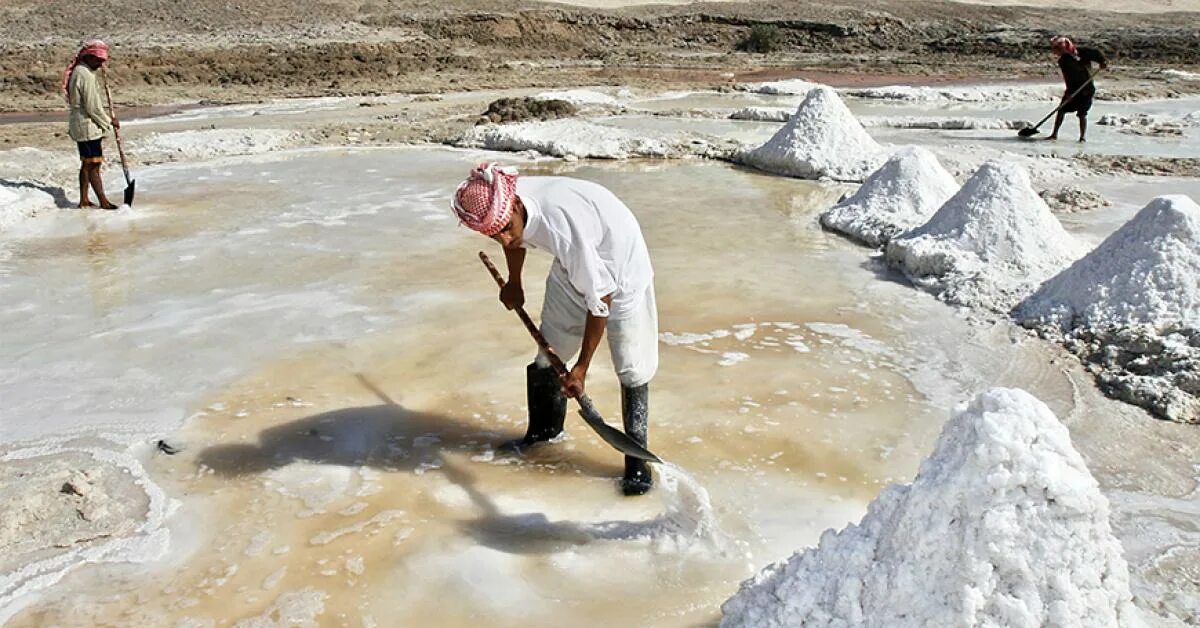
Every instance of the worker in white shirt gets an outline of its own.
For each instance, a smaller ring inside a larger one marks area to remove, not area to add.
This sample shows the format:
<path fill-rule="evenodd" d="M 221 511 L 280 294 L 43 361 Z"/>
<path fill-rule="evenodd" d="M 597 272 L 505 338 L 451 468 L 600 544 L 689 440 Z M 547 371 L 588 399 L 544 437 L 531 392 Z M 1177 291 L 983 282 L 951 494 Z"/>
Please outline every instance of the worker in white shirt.
<path fill-rule="evenodd" d="M 625 433 L 644 447 L 648 439 L 648 384 L 658 369 L 658 331 L 652 267 L 640 227 L 632 212 L 611 192 L 597 183 L 565 177 L 527 177 L 493 164 L 483 164 L 473 170 L 454 195 L 452 206 L 461 223 L 503 245 L 509 276 L 499 296 L 509 310 L 524 304 L 522 273 L 526 249 L 544 249 L 555 259 L 547 280 L 540 330 L 556 353 L 566 361 L 579 354 L 568 375 L 559 379 L 542 351 L 526 369 L 529 422 L 526 436 L 512 444 L 519 450 L 537 442 L 549 440 L 562 432 L 567 398 L 583 392 L 591 360 L 607 329 L 612 360 L 622 389 L 622 411 Z M 652 477 L 646 462 L 626 455 L 622 489 L 626 495 L 642 495 L 652 487 Z"/>

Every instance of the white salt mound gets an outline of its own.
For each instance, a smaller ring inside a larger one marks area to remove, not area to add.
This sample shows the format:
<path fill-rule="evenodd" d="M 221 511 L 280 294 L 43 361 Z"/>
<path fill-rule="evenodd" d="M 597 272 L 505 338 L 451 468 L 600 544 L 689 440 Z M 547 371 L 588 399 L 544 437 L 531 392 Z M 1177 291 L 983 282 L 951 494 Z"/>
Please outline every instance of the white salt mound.
<path fill-rule="evenodd" d="M 983 164 L 955 195 L 942 205 L 927 223 L 892 239 L 884 250 L 888 263 L 902 270 L 917 284 L 950 303 L 987 308 L 1005 312 L 1047 278 L 1056 273 L 1082 254 L 1080 247 L 1064 230 L 1042 198 L 1033 190 L 1027 172 L 1017 164 L 989 160 Z"/>
<path fill-rule="evenodd" d="M 1042 402 L 1022 390 L 997 388 L 978 396 L 968 405 L 960 405 L 944 427 L 933 453 L 923 462 L 913 484 L 888 486 L 869 506 L 863 520 L 840 531 L 826 530 L 817 546 L 770 566 L 744 584 L 722 607 L 724 627 L 838 626 L 921 627 L 925 626 L 1100 627 L 1141 625 L 1130 596 L 1128 568 L 1109 522 L 1109 504 L 1070 441 L 1068 431 Z"/>
<path fill-rule="evenodd" d="M 881 246 L 894 236 L 926 222 L 958 189 L 958 184 L 950 173 L 944 169 L 932 153 L 920 147 L 907 147 L 894 154 L 879 169 L 872 173 L 854 195 L 824 212 L 820 218 L 821 224 L 827 228 L 844 233 L 871 246 Z"/>
<path fill-rule="evenodd" d="M 532 151 L 557 157 L 575 158 L 623 159 L 633 157 L 674 157 L 703 154 L 712 148 L 707 140 L 697 137 L 678 137 L 636 132 L 575 119 L 548 120 L 499 125 L 482 125 L 471 128 L 455 142 L 458 146 L 506 151 Z"/>
<path fill-rule="evenodd" d="M 740 154 L 735 159 L 741 163 L 766 171 L 789 176 L 812 179 L 827 178 L 844 181 L 861 181 L 886 159 L 884 151 L 867 133 L 832 89 L 822 86 L 811 91 L 787 123 L 773 137 L 760 147 Z"/>
<path fill-rule="evenodd" d="M 793 109 L 784 107 L 766 107 L 750 106 L 735 111 L 729 115 L 729 119 L 740 120 L 774 122 L 786 122 L 791 118 Z"/>
<path fill-rule="evenodd" d="M 1168 195 L 1154 199 L 1094 250 L 1061 273 L 1048 280 L 1017 308 L 1015 316 L 1024 323 L 1055 326 L 1063 330 L 1078 326 L 1103 327 L 1144 324 L 1160 327 L 1171 325 L 1200 328 L 1200 205 L 1185 195 Z"/>
<path fill-rule="evenodd" d="M 746 91 L 756 93 L 774 95 L 806 95 L 814 89 L 825 86 L 820 84 L 800 79 L 788 79 L 786 80 L 746 84 L 741 87 Z"/>

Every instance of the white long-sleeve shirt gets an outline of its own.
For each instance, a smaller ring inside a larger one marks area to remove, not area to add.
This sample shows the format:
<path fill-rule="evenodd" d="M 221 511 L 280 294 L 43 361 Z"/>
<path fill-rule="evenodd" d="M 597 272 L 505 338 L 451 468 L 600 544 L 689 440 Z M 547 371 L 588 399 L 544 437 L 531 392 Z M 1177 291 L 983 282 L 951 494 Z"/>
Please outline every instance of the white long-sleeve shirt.
<path fill-rule="evenodd" d="M 563 272 L 578 297 L 578 303 L 594 315 L 620 320 L 635 313 L 653 279 L 653 270 L 640 226 L 630 209 L 606 188 L 593 182 L 565 177 L 522 176 L 518 179 L 516 192 L 527 211 L 523 237 L 524 247 L 547 250 L 555 257 L 556 267 L 553 271 Z M 603 297 L 612 293 L 611 308 L 602 301 Z"/>

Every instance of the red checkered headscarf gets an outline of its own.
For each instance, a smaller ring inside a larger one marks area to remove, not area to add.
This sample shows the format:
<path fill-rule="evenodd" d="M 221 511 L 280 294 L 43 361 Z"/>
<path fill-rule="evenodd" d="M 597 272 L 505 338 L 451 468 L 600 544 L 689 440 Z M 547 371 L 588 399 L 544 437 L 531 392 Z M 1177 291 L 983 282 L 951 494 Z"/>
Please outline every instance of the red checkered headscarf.
<path fill-rule="evenodd" d="M 1077 56 L 1077 49 L 1072 40 L 1064 36 L 1058 36 L 1053 38 L 1052 38 L 1050 43 L 1052 51 L 1060 55 L 1066 54 L 1072 56 Z"/>
<path fill-rule="evenodd" d="M 109 45 L 103 41 L 98 39 L 93 39 L 84 43 L 72 61 L 65 69 L 63 75 L 60 88 L 64 99 L 68 99 L 68 88 L 70 77 L 72 72 L 85 56 L 91 56 L 103 61 L 107 61 L 109 57 Z"/>
<path fill-rule="evenodd" d="M 457 189 L 452 198 L 451 206 L 461 223 L 486 236 L 492 236 L 504 229 L 512 215 L 512 207 L 516 192 L 517 174 L 515 170 L 501 167 L 497 164 L 485 162 L 473 169 L 468 177 Z"/>

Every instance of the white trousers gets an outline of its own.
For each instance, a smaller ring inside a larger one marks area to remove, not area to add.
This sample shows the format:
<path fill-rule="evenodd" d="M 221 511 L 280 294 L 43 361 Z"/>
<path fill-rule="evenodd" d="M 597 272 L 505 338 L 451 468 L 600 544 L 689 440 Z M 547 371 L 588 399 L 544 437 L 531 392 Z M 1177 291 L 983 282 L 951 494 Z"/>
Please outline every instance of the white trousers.
<path fill-rule="evenodd" d="M 653 284 L 647 287 L 640 304 L 629 317 L 617 320 L 609 318 L 605 328 L 614 369 L 620 382 L 624 387 L 636 387 L 650 382 L 658 369 L 658 330 L 656 305 Z M 582 298 L 576 294 L 562 273 L 552 271 L 547 278 L 545 296 L 541 316 L 540 330 L 552 348 L 568 365 L 580 351 L 588 312 L 582 304 Z M 536 361 L 538 366 L 544 368 L 550 365 L 547 355 L 539 351 Z"/>

